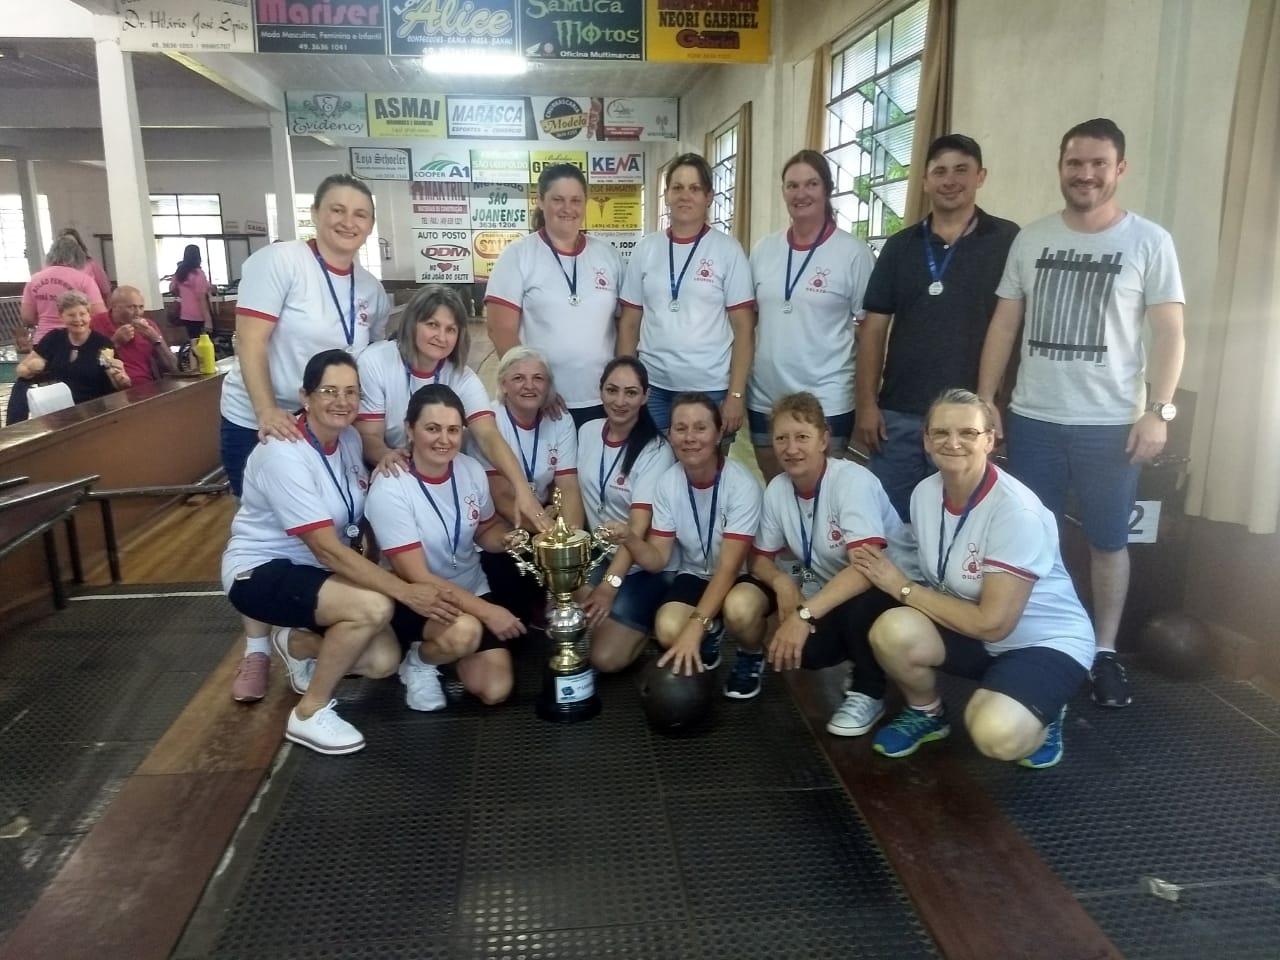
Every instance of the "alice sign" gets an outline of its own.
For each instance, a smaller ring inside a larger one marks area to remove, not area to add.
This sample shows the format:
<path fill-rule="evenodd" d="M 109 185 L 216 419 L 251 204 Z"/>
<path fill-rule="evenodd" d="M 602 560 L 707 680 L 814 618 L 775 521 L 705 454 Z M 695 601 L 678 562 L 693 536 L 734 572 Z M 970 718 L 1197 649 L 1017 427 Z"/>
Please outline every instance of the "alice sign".
<path fill-rule="evenodd" d="M 351 173 L 355 176 L 368 180 L 410 181 L 413 169 L 410 150 L 399 148 L 365 148 L 351 147 L 349 151 Z"/>
<path fill-rule="evenodd" d="M 394 0 L 390 5 L 389 50 L 390 55 L 417 56 L 428 50 L 470 50 L 509 53 L 517 52 L 515 0 Z"/>

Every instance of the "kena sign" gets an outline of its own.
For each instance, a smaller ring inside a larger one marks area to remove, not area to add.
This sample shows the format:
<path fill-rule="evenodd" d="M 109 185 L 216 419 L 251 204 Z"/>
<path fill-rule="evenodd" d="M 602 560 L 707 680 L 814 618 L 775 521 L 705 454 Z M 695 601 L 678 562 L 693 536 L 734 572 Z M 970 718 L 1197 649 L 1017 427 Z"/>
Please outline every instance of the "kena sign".
<path fill-rule="evenodd" d="M 363 179 L 372 180 L 410 181 L 413 169 L 410 149 L 386 148 L 370 149 L 349 147 L 350 169 L 352 174 Z"/>
<path fill-rule="evenodd" d="M 385 55 L 387 47 L 384 0 L 345 3 L 326 0 L 254 0 L 258 52 L 357 54 Z"/>

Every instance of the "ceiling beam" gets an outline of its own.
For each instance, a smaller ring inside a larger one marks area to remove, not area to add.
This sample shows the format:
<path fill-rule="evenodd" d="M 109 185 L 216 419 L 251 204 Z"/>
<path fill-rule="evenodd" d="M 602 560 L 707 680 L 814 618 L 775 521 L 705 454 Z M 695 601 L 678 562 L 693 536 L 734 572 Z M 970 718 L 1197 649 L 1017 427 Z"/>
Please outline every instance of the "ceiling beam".
<path fill-rule="evenodd" d="M 245 101 L 261 109 L 276 112 L 283 112 L 285 108 L 285 92 L 276 81 L 256 67 L 251 65 L 248 59 L 240 55 L 213 52 L 192 54 L 177 52 L 169 52 L 170 58 Z"/>

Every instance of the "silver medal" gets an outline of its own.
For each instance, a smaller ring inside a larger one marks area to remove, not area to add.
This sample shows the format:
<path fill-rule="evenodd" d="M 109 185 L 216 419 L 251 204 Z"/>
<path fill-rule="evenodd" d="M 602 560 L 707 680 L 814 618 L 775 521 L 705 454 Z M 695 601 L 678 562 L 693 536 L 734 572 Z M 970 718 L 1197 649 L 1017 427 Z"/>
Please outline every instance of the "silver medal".
<path fill-rule="evenodd" d="M 669 308 L 671 312 L 677 312 L 679 309 L 679 302 L 676 298 L 670 301 Z"/>
<path fill-rule="evenodd" d="M 792 313 L 793 307 L 791 301 L 788 300 L 784 302 L 781 309 L 783 313 L 788 314 Z"/>
<path fill-rule="evenodd" d="M 808 583 L 816 582 L 817 578 L 815 572 L 809 568 L 804 568 L 801 572 L 801 582 Z"/>
<path fill-rule="evenodd" d="M 937 296 L 943 293 L 943 282 L 936 280 L 929 285 L 928 290 L 929 295 L 933 296 Z"/>
<path fill-rule="evenodd" d="M 352 523 L 347 525 L 345 529 L 345 534 L 348 540 L 355 541 L 360 535 L 360 530 L 357 524 Z"/>
<path fill-rule="evenodd" d="M 570 306 L 575 306 L 579 305 L 580 301 L 580 297 L 575 294 L 568 297 L 568 302 Z"/>

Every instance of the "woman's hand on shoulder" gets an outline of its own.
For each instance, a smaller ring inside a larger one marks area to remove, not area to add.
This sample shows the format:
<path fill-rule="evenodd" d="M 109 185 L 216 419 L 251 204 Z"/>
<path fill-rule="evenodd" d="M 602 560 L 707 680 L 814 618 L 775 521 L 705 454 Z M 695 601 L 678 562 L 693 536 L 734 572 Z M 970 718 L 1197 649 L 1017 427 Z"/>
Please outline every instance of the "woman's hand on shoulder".
<path fill-rule="evenodd" d="M 259 438 L 262 442 L 271 437 L 283 440 L 293 441 L 302 439 L 302 433 L 298 428 L 295 416 L 280 408 L 274 408 L 259 418 L 259 427 L 258 432 Z"/>
<path fill-rule="evenodd" d="M 374 475 L 396 477 L 401 470 L 408 472 L 409 468 L 409 458 L 407 449 L 401 449 L 391 448 L 383 457 L 374 468 Z"/>
<path fill-rule="evenodd" d="M 547 400 L 543 408 L 543 412 L 550 418 L 554 420 L 559 420 L 567 411 L 567 406 L 562 396 L 559 392 L 554 392 L 548 396 Z"/>

